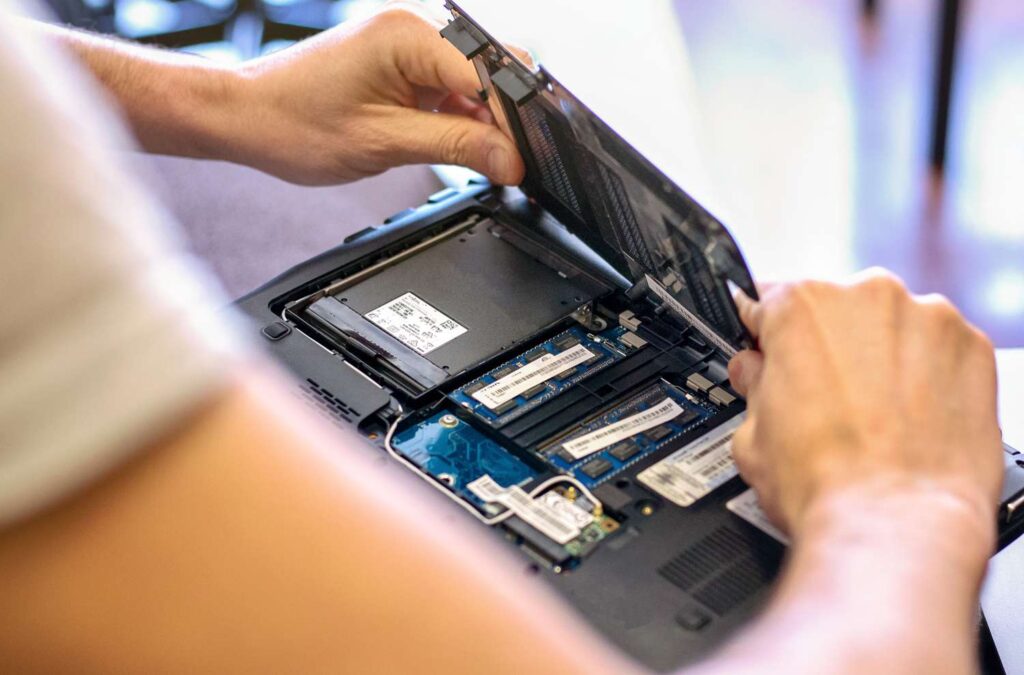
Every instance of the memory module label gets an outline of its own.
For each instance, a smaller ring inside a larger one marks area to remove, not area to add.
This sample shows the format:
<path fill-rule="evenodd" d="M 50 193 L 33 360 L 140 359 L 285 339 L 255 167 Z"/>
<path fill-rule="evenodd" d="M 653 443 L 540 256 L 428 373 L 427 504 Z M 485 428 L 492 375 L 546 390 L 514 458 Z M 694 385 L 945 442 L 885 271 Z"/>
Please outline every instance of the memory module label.
<path fill-rule="evenodd" d="M 579 344 L 559 354 L 546 353 L 536 361 L 527 364 L 515 371 L 472 393 L 472 397 L 492 410 L 513 399 L 520 394 L 562 373 L 598 356 L 583 345 Z"/>
<path fill-rule="evenodd" d="M 612 424 L 564 443 L 561 446 L 575 459 L 580 459 L 639 433 L 646 431 L 678 417 L 685 410 L 677 402 L 670 398 L 666 398 L 656 405 Z"/>
<path fill-rule="evenodd" d="M 642 349 L 646 343 L 630 333 L 625 327 L 617 326 L 598 333 L 591 333 L 578 326 L 574 326 L 536 346 L 521 353 L 449 394 L 449 398 L 456 404 L 496 428 L 500 428 L 573 387 L 586 378 Z"/>

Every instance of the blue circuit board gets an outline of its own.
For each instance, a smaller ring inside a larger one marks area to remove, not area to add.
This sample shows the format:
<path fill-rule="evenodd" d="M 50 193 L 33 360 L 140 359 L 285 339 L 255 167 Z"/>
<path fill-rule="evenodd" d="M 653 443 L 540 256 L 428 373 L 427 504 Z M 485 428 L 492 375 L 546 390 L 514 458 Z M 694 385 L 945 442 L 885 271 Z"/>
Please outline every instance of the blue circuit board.
<path fill-rule="evenodd" d="M 589 488 L 595 487 L 617 474 L 624 468 L 638 461 L 677 438 L 714 414 L 712 410 L 673 386 L 659 382 L 611 410 L 589 421 L 554 445 L 543 450 L 544 457 L 560 472 L 572 474 Z M 562 450 L 561 443 L 592 432 L 661 403 L 666 397 L 674 399 L 684 410 L 682 414 L 658 427 L 634 435 L 578 460 Z"/>
<path fill-rule="evenodd" d="M 442 411 L 428 419 L 396 434 L 392 444 L 395 449 L 426 472 L 448 486 L 456 493 L 479 507 L 483 503 L 465 487 L 486 473 L 503 487 L 525 484 L 537 475 L 536 471 L 494 441 L 450 413 Z"/>
<path fill-rule="evenodd" d="M 449 399 L 494 427 L 499 428 L 563 392 L 595 373 L 623 358 L 638 348 L 620 341 L 628 331 L 620 325 L 598 333 L 590 333 L 581 327 L 575 326 L 508 361 L 451 393 Z M 473 392 L 511 374 L 545 354 L 558 354 L 580 344 L 595 354 L 594 359 L 544 381 L 532 390 L 518 396 L 496 409 L 492 409 L 472 396 Z"/>

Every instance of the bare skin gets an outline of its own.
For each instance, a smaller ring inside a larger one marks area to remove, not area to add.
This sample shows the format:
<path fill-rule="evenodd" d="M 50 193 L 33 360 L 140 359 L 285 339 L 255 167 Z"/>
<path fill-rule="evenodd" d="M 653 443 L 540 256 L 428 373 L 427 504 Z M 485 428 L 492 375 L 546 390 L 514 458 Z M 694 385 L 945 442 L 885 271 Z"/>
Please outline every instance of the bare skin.
<path fill-rule="evenodd" d="M 512 141 L 492 125 L 490 111 L 478 100 L 479 81 L 473 67 L 438 32 L 443 24 L 416 4 L 392 3 L 390 8 L 360 22 L 348 23 L 309 39 L 292 48 L 233 67 L 218 65 L 194 56 L 158 50 L 40 24 L 32 24 L 33 29 L 43 31 L 73 50 L 117 99 L 142 146 L 152 152 L 226 160 L 250 165 L 295 183 L 322 185 L 353 181 L 401 164 L 428 163 L 459 164 L 476 170 L 499 184 L 518 184 L 525 169 Z"/>
<path fill-rule="evenodd" d="M 384 463 L 356 437 L 326 426 L 293 401 L 282 378 L 258 363 L 244 371 L 173 434 L 140 451 L 137 459 L 91 489 L 0 533 L 0 671 L 335 672 L 635 672 L 641 669 L 614 651 L 569 612 L 485 531 L 395 466 Z M 698 672 L 971 672 L 972 612 L 994 537 L 995 504 L 1000 472 L 992 345 L 942 300 L 912 296 L 889 276 L 872 272 L 843 285 L 808 282 L 769 288 L 760 304 L 739 300 L 744 320 L 760 341 L 759 350 L 741 353 L 730 366 L 734 385 L 749 398 L 749 418 L 737 435 L 734 451 L 742 472 L 795 542 L 775 596 L 764 614 Z M 435 51 L 436 27 L 403 9 L 329 33 L 296 50 L 235 72 L 188 59 L 46 29 L 75 49 L 117 97 L 147 148 L 246 162 L 290 179 L 317 184 L 349 180 L 409 161 L 455 161 L 486 168 L 489 144 L 502 143 L 472 107 L 453 117 L 418 110 L 432 102 L 403 96 L 426 85 L 436 100 L 469 95 L 472 71 L 458 53 Z M 149 116 L 143 86 L 181 89 L 166 117 Z M 515 183 L 523 168 L 516 157 L 511 170 L 491 177 Z M 389 30 L 423 38 L 395 41 L 371 35 Z M 433 80 L 401 60 L 432 64 Z M 307 116 L 311 101 L 338 115 Z M 185 105 L 205 96 L 212 104 L 196 112 Z M 469 123 L 466 134 L 436 130 Z M 361 66 L 339 75 L 346 61 Z"/>

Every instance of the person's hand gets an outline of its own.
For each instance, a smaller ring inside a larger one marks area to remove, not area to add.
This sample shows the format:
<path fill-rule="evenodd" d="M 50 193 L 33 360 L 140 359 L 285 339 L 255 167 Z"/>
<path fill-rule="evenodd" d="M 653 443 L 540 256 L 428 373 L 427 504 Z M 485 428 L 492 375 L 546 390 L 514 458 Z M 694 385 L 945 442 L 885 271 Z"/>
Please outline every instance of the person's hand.
<path fill-rule="evenodd" d="M 482 173 L 497 184 L 518 184 L 525 169 L 513 142 L 494 125 L 489 110 L 478 98 L 479 81 L 472 63 L 438 34 L 443 24 L 427 16 L 417 5 L 392 3 L 363 21 L 346 23 L 285 50 L 239 66 L 243 95 L 237 121 L 232 158 L 290 181 L 305 184 L 326 184 L 352 181 L 402 164 L 421 163 L 461 164 Z"/>
<path fill-rule="evenodd" d="M 868 271 L 843 284 L 808 282 L 766 287 L 758 304 L 741 294 L 737 301 L 744 322 L 759 341 L 759 351 L 741 351 L 730 363 L 731 382 L 748 400 L 748 418 L 734 436 L 733 453 L 742 475 L 756 490 L 769 517 L 799 536 L 804 517 L 817 503 L 845 490 L 863 490 L 874 495 L 901 494 L 919 489 L 962 500 L 982 515 L 979 522 L 993 523 L 1002 470 L 1000 433 L 996 417 L 996 380 L 993 348 L 987 337 L 967 323 L 947 300 L 938 296 L 912 296 L 895 277 L 883 271 Z"/>

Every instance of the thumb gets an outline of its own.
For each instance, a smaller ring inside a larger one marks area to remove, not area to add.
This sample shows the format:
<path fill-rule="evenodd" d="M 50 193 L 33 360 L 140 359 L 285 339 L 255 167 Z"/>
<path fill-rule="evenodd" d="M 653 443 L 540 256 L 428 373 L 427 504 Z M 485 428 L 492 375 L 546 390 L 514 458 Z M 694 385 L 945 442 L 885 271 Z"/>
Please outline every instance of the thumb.
<path fill-rule="evenodd" d="M 391 121 L 385 131 L 391 142 L 386 144 L 393 150 L 392 164 L 415 163 L 433 163 L 462 165 L 483 174 L 496 184 L 515 185 L 522 181 L 525 169 L 515 144 L 495 126 L 470 118 L 457 115 L 406 108 L 401 110 L 401 114 Z"/>
<path fill-rule="evenodd" d="M 731 386 L 740 394 L 749 399 L 752 392 L 759 383 L 763 367 L 764 358 L 762 352 L 751 350 L 743 350 L 736 354 L 729 363 L 728 368 Z"/>

